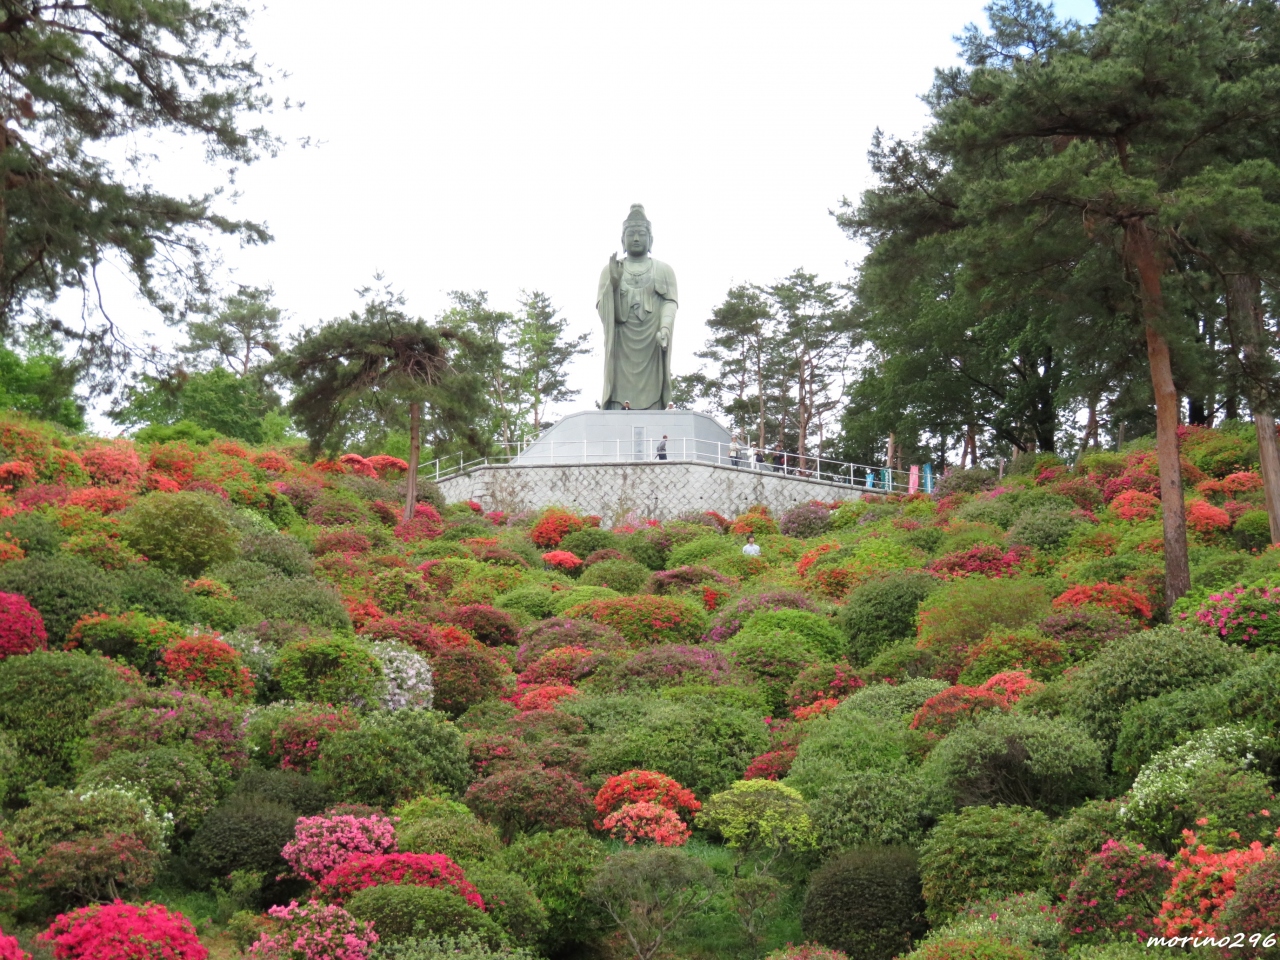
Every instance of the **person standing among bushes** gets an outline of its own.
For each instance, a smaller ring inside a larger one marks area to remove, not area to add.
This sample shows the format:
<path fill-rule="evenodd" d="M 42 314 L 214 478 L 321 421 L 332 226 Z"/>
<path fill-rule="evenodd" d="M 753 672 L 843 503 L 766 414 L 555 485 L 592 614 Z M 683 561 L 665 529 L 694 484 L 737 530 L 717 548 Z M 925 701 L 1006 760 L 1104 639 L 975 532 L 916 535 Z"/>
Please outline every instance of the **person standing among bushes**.
<path fill-rule="evenodd" d="M 761 552 L 760 546 L 755 543 L 755 539 L 753 534 L 749 534 L 746 543 L 741 550 L 743 554 L 749 556 L 759 556 Z"/>

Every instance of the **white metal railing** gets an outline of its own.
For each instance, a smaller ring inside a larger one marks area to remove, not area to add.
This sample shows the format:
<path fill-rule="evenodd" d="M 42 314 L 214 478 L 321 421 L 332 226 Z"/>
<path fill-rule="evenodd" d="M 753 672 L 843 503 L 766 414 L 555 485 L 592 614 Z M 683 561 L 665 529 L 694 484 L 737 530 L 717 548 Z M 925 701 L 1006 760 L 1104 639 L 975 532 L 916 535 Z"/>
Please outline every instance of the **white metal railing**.
<path fill-rule="evenodd" d="M 596 440 L 555 440 L 544 438 L 520 444 L 498 445 L 503 452 L 493 456 L 468 460 L 460 454 L 444 457 L 419 465 L 419 476 L 438 481 L 462 472 L 488 465 L 513 465 L 517 466 L 630 463 L 648 461 L 675 461 L 708 463 L 730 468 L 847 485 L 866 491 L 903 493 L 932 492 L 933 478 L 929 465 L 903 470 L 852 463 L 809 455 L 802 457 L 794 453 L 755 450 L 744 446 L 696 438 L 670 437 L 665 442 L 665 450 L 660 450 L 661 439 L 651 438 Z"/>

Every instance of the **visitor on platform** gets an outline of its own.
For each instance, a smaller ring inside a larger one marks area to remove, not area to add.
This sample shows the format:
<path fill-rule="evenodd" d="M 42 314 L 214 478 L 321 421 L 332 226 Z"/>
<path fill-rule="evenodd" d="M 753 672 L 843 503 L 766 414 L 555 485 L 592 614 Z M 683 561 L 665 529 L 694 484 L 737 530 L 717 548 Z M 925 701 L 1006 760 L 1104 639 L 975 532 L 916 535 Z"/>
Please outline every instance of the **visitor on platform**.
<path fill-rule="evenodd" d="M 742 554 L 749 556 L 759 556 L 761 552 L 760 546 L 755 543 L 754 535 L 749 533 L 746 543 L 742 549 Z"/>
<path fill-rule="evenodd" d="M 735 435 L 731 440 L 729 447 L 729 457 L 732 466 L 737 467 L 741 465 L 743 449 L 739 437 Z"/>
<path fill-rule="evenodd" d="M 664 434 L 661 440 L 657 445 L 656 449 L 657 455 L 657 459 L 663 461 L 667 460 L 667 443 L 668 437 Z"/>
<path fill-rule="evenodd" d="M 753 453 L 754 468 L 758 470 L 763 470 L 765 462 L 765 454 L 763 448 L 754 448 Z"/>
<path fill-rule="evenodd" d="M 786 462 L 785 455 L 781 449 L 775 445 L 772 458 L 772 463 L 774 472 L 784 472 Z"/>

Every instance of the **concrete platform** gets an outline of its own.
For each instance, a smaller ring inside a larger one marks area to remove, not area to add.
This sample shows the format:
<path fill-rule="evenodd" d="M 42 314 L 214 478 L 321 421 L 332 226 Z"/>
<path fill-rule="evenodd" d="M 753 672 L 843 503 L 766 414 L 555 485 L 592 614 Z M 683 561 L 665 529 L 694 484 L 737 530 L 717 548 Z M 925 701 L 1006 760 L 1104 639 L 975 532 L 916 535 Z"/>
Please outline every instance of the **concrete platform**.
<path fill-rule="evenodd" d="M 516 456 L 512 462 L 517 465 L 623 462 L 652 460 L 656 458 L 657 446 L 664 434 L 669 437 L 667 451 L 669 459 L 728 463 L 729 432 L 713 418 L 705 414 L 687 410 L 645 411 L 596 411 L 579 412 L 562 418 Z"/>

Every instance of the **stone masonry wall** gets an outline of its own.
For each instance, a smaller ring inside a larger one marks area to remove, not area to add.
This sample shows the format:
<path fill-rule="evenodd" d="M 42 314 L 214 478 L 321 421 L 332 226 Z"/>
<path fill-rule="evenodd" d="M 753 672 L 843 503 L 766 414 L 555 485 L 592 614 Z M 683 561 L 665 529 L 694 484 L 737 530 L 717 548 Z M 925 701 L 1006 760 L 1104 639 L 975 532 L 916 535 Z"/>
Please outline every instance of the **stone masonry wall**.
<path fill-rule="evenodd" d="M 486 465 L 438 482 L 447 501 L 474 499 L 487 509 L 513 513 L 537 510 L 552 504 L 572 508 L 582 514 L 599 514 L 608 525 L 634 510 L 643 516 L 667 520 L 685 512 L 714 510 L 731 518 L 757 502 L 768 506 L 776 515 L 797 504 L 814 500 L 851 500 L 860 497 L 859 489 L 843 484 L 792 477 L 772 472 L 685 461 L 647 461 L 630 463 L 514 466 Z"/>

